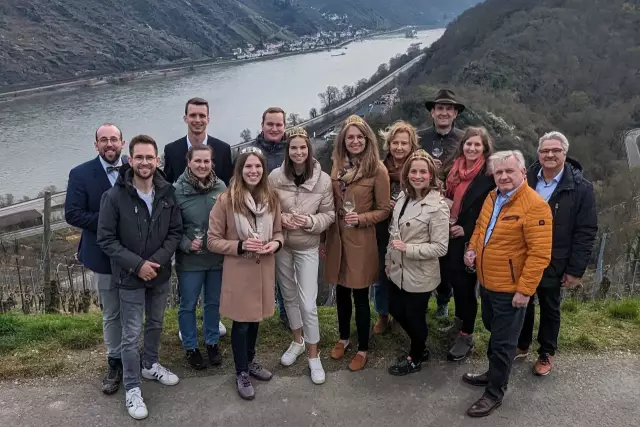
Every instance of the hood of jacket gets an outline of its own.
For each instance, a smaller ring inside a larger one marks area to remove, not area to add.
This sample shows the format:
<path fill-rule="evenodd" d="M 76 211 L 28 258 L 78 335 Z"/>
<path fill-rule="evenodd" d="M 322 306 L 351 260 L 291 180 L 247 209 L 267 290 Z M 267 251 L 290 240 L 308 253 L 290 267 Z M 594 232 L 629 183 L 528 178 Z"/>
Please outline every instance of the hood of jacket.
<path fill-rule="evenodd" d="M 134 174 L 133 169 L 129 163 L 123 164 L 119 171 L 119 175 L 115 185 L 125 188 L 130 194 L 138 196 L 135 186 L 133 184 L 133 178 Z M 161 196 L 174 191 L 174 187 L 166 180 L 166 177 L 162 171 L 158 168 L 156 168 L 153 178 L 153 183 L 157 196 Z"/>
<path fill-rule="evenodd" d="M 580 183 L 584 178 L 582 165 L 574 158 L 567 156 L 565 163 L 565 168 L 562 179 L 560 184 L 561 188 L 572 188 L 575 183 Z M 538 179 L 537 177 L 542 167 L 539 161 L 535 161 L 528 169 L 527 174 L 527 179 L 530 186 L 535 189 Z"/>
<path fill-rule="evenodd" d="M 278 153 L 284 150 L 286 146 L 286 136 L 284 136 L 279 142 L 275 142 L 267 141 L 265 137 L 263 131 L 257 136 L 254 144 L 264 152 L 265 154 L 270 153 Z"/>

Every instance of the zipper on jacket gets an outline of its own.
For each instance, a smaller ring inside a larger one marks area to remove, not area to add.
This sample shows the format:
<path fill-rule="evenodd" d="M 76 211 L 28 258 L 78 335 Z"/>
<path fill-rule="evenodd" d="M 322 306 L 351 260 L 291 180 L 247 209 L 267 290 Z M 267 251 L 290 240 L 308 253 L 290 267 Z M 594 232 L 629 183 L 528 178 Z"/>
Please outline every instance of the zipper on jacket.
<path fill-rule="evenodd" d="M 514 270 L 512 259 L 509 259 L 509 264 L 510 272 L 513 284 L 514 283 L 516 283 L 515 275 Z"/>
<path fill-rule="evenodd" d="M 499 220 L 501 213 L 505 206 L 507 206 L 511 201 L 510 199 L 502 206 L 496 217 L 496 222 L 494 225 L 494 229 L 486 243 L 482 242 L 483 248 L 481 259 L 482 282 L 484 285 L 484 269 L 483 265 L 484 257 L 485 250 L 489 243 L 492 237 Z M 491 223 L 491 216 L 490 220 L 485 230 L 485 237 L 488 230 Z M 494 208 L 497 201 L 497 196 L 493 200 L 494 204 L 493 206 Z M 493 208 L 491 214 L 493 216 Z M 512 274 L 513 277 L 513 271 Z"/>
<path fill-rule="evenodd" d="M 559 203 L 557 201 L 556 203 L 554 209 L 553 219 L 555 220 L 557 212 L 559 207 Z"/>

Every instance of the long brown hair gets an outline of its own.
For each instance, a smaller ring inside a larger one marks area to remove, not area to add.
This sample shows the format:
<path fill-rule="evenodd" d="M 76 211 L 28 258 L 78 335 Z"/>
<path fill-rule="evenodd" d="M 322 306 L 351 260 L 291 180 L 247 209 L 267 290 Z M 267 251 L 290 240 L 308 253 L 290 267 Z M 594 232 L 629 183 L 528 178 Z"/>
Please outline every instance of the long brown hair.
<path fill-rule="evenodd" d="M 232 177 L 230 182 L 230 186 L 227 191 L 231 199 L 232 208 L 235 213 L 239 213 L 247 217 L 251 215 L 245 203 L 245 195 L 251 192 L 243 178 L 243 169 L 247 159 L 251 156 L 258 158 L 262 165 L 263 171 L 262 176 L 253 193 L 256 204 L 260 203 L 267 204 L 269 213 L 274 213 L 279 202 L 278 194 L 272 187 L 269 182 L 268 175 L 268 171 L 265 159 L 261 152 L 253 151 L 241 153 L 237 158 Z"/>
<path fill-rule="evenodd" d="M 419 196 L 411 185 L 408 180 L 408 176 L 413 162 L 419 160 L 427 162 L 427 168 L 430 176 L 428 185 L 424 190 L 424 195 L 428 194 L 431 190 L 436 190 L 441 191 L 443 186 L 441 181 L 438 177 L 438 170 L 432 157 L 424 150 L 417 150 L 407 159 L 403 167 L 401 175 L 402 189 L 408 194 L 411 199 L 417 200 Z"/>
<path fill-rule="evenodd" d="M 294 128 L 287 131 L 287 136 L 285 150 L 285 158 L 283 168 L 284 175 L 293 181 L 295 173 L 293 162 L 290 156 L 289 151 L 291 143 L 295 138 L 302 138 L 306 144 L 308 152 L 308 156 L 305 162 L 305 169 L 303 173 L 303 181 L 305 182 L 313 176 L 314 163 L 313 148 L 307 133 L 303 128 L 297 127 L 299 128 Z"/>
<path fill-rule="evenodd" d="M 356 115 L 353 115 L 345 120 L 339 133 L 335 138 L 332 156 L 333 167 L 332 168 L 332 176 L 335 177 L 344 166 L 345 158 L 348 154 L 345 142 L 347 130 L 352 126 L 356 127 L 365 137 L 365 147 L 363 152 L 360 156 L 360 170 L 362 173 L 362 177 L 368 178 L 374 176 L 377 172 L 380 165 L 380 160 L 378 142 L 374 132 L 368 124 L 363 119 Z"/>

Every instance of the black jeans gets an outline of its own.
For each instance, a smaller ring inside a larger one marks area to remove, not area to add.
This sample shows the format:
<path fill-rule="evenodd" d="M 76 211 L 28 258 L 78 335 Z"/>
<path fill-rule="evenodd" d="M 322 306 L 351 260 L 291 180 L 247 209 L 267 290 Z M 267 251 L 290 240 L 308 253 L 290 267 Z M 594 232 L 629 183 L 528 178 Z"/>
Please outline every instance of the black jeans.
<path fill-rule="evenodd" d="M 436 290 L 436 297 L 437 305 L 440 306 L 445 305 L 449 303 L 453 294 L 450 278 L 448 266 L 449 262 L 448 255 L 439 258 L 441 280 L 439 285 Z M 457 307 L 456 312 L 457 314 Z"/>
<path fill-rule="evenodd" d="M 463 263 L 450 263 L 448 269 L 452 284 L 455 304 L 455 311 L 456 317 L 460 319 L 462 323 L 461 331 L 467 334 L 474 334 L 476 317 L 478 309 L 478 298 L 476 290 L 477 278 L 477 274 L 467 272 Z"/>
<path fill-rule="evenodd" d="M 504 387 L 507 386 L 519 336 L 524 320 L 526 307 L 516 308 L 512 306 L 512 302 L 514 294 L 495 292 L 482 287 L 481 291 L 482 305 L 482 318 L 485 328 L 491 333 L 487 353 L 489 364 L 489 383 L 485 390 L 484 395 L 495 401 L 502 401 L 504 394 Z"/>
<path fill-rule="evenodd" d="M 540 345 L 538 353 L 554 356 L 558 346 L 558 338 L 561 320 L 561 286 L 558 282 L 558 286 L 544 287 L 538 287 L 537 292 L 540 309 L 540 320 L 538 334 L 537 338 Z M 527 308 L 524 322 L 518 343 L 518 348 L 523 349 L 528 349 L 532 343 L 533 335 L 535 312 L 534 298 L 532 297 Z"/>
<path fill-rule="evenodd" d="M 351 296 L 353 292 L 353 304 L 355 307 L 355 316 L 358 338 L 358 351 L 368 351 L 370 320 L 369 288 L 359 289 L 351 289 L 338 284 L 336 287 L 336 300 L 339 332 L 341 341 L 350 339 L 350 328 L 352 313 L 352 303 Z"/>
<path fill-rule="evenodd" d="M 231 336 L 232 348 L 236 372 L 238 374 L 242 372 L 248 372 L 250 363 L 254 360 L 255 354 L 255 350 L 259 328 L 259 322 L 241 322 L 233 321 Z"/>
<path fill-rule="evenodd" d="M 431 292 L 417 293 L 410 293 L 405 290 L 401 289 L 393 283 L 390 283 L 389 290 L 389 305 L 390 313 L 393 317 L 401 326 L 409 336 L 411 342 L 410 346 L 410 356 L 416 363 L 421 361 L 426 347 L 426 343 L 428 335 L 428 328 L 426 320 L 426 314 L 431 294 Z"/>

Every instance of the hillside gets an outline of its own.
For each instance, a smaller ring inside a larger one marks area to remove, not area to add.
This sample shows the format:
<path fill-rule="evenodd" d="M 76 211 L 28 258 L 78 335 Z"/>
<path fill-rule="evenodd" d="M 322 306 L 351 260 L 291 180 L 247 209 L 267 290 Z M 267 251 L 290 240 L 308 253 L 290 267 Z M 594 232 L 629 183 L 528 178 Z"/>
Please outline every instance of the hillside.
<path fill-rule="evenodd" d="M 204 59 L 228 54 L 232 48 L 245 44 L 271 40 L 289 40 L 321 30 L 336 30 L 347 26 L 385 29 L 410 24 L 441 25 L 478 0 L 461 0 L 453 7 L 443 0 L 395 0 L 392 8 L 381 0 L 70 0 L 2 0 L 0 7 L 0 86 L 30 85 L 83 76 L 138 70 L 179 60 Z"/>
<path fill-rule="evenodd" d="M 428 124 L 422 101 L 434 94 L 437 87 L 446 86 L 454 89 L 470 108 L 459 120 L 459 125 L 485 124 L 492 130 L 500 148 L 515 147 L 522 149 L 532 161 L 535 157 L 538 137 L 550 130 L 558 130 L 570 137 L 570 154 L 582 163 L 587 177 L 596 183 L 601 225 L 601 229 L 614 232 L 609 238 L 612 250 L 623 251 L 635 245 L 638 214 L 630 200 L 640 196 L 639 174 L 628 172 L 621 136 L 624 131 L 640 125 L 640 2 L 619 0 L 488 0 L 465 12 L 452 22 L 443 36 L 428 51 L 424 61 L 407 80 L 402 91 L 405 101 L 395 109 L 393 115 L 412 118 L 414 122 L 423 126 Z"/>

